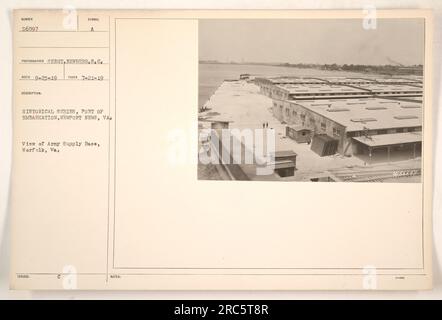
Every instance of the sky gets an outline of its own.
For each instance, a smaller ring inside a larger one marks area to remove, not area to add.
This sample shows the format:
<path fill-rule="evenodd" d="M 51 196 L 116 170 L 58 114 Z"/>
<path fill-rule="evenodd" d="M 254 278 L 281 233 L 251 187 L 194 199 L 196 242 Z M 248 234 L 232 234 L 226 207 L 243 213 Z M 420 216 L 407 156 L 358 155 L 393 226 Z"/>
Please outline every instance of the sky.
<path fill-rule="evenodd" d="M 378 65 L 399 63 L 405 65 L 423 64 L 424 52 L 424 21 L 417 19 L 378 19 L 376 29 L 364 30 L 361 19 L 338 20 L 280 20 L 199 20 L 199 60 L 210 60 L 244 62 L 308 63 L 329 64 L 361 64 Z"/>

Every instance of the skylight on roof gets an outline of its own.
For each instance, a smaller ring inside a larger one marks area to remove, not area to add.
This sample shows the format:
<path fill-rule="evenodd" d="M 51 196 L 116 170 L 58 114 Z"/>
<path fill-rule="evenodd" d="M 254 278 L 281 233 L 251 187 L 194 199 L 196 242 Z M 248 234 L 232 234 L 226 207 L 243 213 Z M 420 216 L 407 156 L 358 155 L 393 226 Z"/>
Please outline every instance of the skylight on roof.
<path fill-rule="evenodd" d="M 418 117 L 413 115 L 405 115 L 401 116 L 394 116 L 395 119 L 400 120 L 414 119 L 418 119 Z"/>
<path fill-rule="evenodd" d="M 363 123 L 368 122 L 377 121 L 377 119 L 373 118 L 354 118 L 350 120 L 353 122 L 359 122 Z"/>
<path fill-rule="evenodd" d="M 340 112 L 349 111 L 349 109 L 347 108 L 330 108 L 326 110 L 329 112 Z"/>

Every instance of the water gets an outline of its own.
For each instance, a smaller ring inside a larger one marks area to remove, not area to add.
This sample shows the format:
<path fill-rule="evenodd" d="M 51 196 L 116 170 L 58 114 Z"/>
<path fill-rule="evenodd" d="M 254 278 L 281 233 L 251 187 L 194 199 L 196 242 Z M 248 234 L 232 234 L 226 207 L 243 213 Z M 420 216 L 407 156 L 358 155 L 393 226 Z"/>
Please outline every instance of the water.
<path fill-rule="evenodd" d="M 247 73 L 256 76 L 301 76 L 309 77 L 342 76 L 359 76 L 363 75 L 359 73 L 340 71 L 331 71 L 315 69 L 304 69 L 280 66 L 255 65 L 239 64 L 207 64 L 199 64 L 199 99 L 198 106 L 202 107 L 224 80 L 229 79 L 239 79 L 240 74 L 245 74 Z"/>

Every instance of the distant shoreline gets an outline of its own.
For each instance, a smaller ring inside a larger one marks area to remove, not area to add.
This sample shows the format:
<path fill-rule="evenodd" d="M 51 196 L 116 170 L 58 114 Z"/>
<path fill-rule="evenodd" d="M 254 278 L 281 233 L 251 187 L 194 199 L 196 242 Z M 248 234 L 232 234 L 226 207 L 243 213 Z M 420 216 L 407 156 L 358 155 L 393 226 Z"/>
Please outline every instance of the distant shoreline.
<path fill-rule="evenodd" d="M 249 62 L 225 62 L 205 60 L 200 60 L 198 64 L 220 65 L 258 66 L 264 66 L 288 68 L 311 69 L 330 71 L 357 72 L 356 73 L 385 75 L 394 76 L 423 76 L 423 66 L 421 65 L 406 66 L 400 65 L 366 65 L 346 64 L 342 65 L 332 64 L 301 64 L 279 63 Z"/>

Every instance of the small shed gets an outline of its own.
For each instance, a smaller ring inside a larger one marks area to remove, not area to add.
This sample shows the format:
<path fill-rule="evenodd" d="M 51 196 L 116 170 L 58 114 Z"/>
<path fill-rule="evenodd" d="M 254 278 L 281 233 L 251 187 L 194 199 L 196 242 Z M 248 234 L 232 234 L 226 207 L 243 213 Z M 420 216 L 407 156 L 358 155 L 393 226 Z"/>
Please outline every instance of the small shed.
<path fill-rule="evenodd" d="M 281 161 L 276 161 L 274 170 L 276 174 L 277 174 L 281 177 L 285 177 L 294 176 L 295 166 L 295 164 L 290 160 L 283 160 Z"/>
<path fill-rule="evenodd" d="M 339 141 L 336 139 L 331 137 L 326 134 L 319 134 L 314 136 L 312 140 L 311 149 L 313 151 L 322 157 L 323 156 L 327 156 L 335 154 L 337 152 Z"/>
<path fill-rule="evenodd" d="M 282 161 L 287 160 L 292 161 L 296 166 L 296 160 L 297 154 L 291 150 L 282 150 L 280 151 L 276 151 L 274 154 L 275 161 Z"/>
<path fill-rule="evenodd" d="M 301 125 L 294 125 L 292 126 L 286 126 L 286 136 L 294 140 L 299 143 L 309 143 L 311 140 L 311 130 Z"/>
<path fill-rule="evenodd" d="M 275 166 L 274 170 L 276 174 L 277 174 L 281 177 L 284 177 L 293 176 L 296 169 L 296 160 L 297 154 L 291 150 L 284 150 L 280 151 L 276 151 L 274 154 Z"/>

